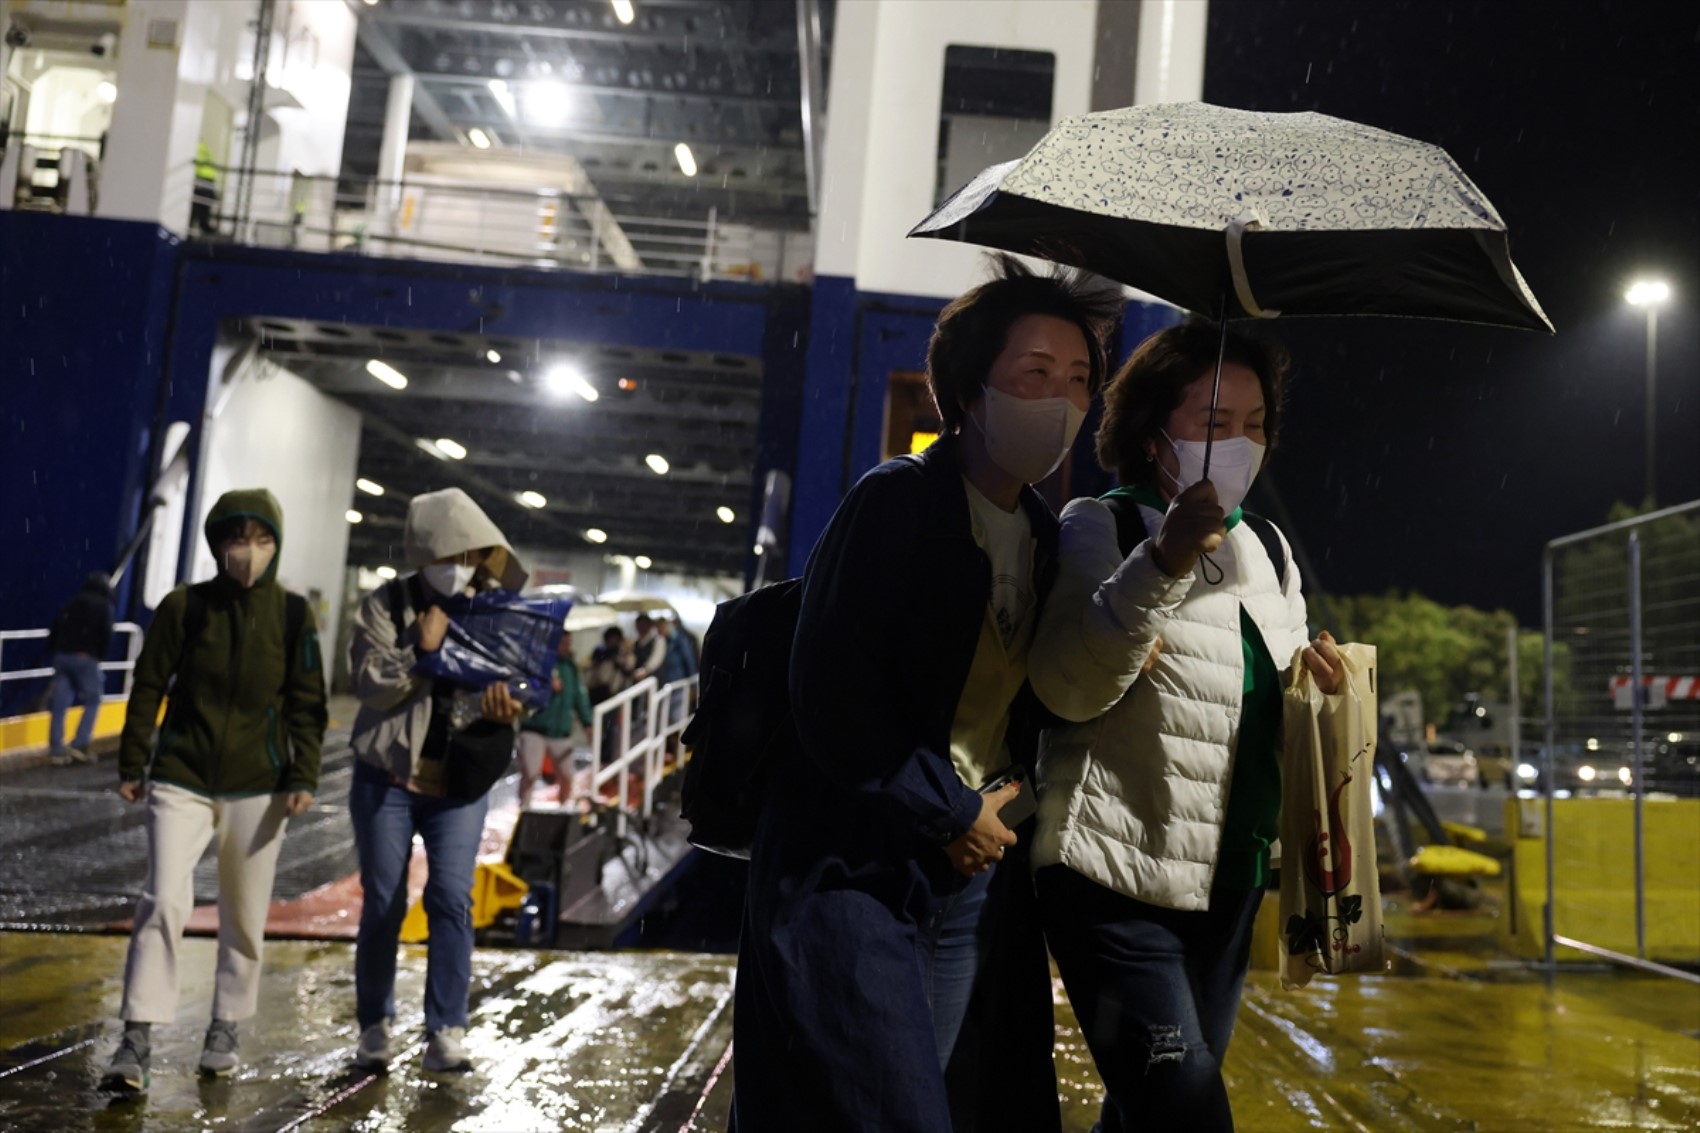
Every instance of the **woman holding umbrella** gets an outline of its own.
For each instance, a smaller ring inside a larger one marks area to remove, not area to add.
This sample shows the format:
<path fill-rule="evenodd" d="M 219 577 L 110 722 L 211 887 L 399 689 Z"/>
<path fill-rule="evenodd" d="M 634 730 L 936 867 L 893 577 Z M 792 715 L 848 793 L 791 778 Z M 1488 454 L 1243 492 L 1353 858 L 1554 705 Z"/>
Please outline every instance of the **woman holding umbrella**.
<path fill-rule="evenodd" d="M 1102 1133 L 1148 1128 L 1232 1129 L 1221 1069 L 1249 960 L 1251 928 L 1266 883 L 1279 817 L 1282 665 L 1307 643 L 1299 575 L 1279 531 L 1239 507 L 1278 436 L 1286 362 L 1278 351 L 1197 321 L 1162 331 L 1142 344 L 1110 383 L 1097 443 L 1100 460 L 1124 485 L 1104 500 L 1075 500 L 1062 514 L 1058 581 L 1040 623 L 1030 669 L 1034 688 L 1047 707 L 1072 723 L 1047 732 L 1040 761 L 1040 814 L 1033 856 L 1048 940 L 1106 1087 Z M 1344 670 L 1331 638 L 1324 632 L 1302 655 L 1324 692 L 1336 690 Z M 1208 480 L 1203 477 L 1206 442 L 1215 433 Z M 1214 411 L 1211 391 L 1220 355 L 1221 385 Z"/>
<path fill-rule="evenodd" d="M 1031 825 L 1008 809 L 1019 789 L 995 786 L 1002 773 L 1031 759 L 1033 736 L 1026 685 L 1028 646 L 1050 583 L 1056 520 L 1032 487 L 1062 463 L 1106 370 L 1104 339 L 1121 306 L 1119 290 L 1088 287 L 1068 273 L 1035 277 L 1006 256 L 997 277 L 952 302 L 939 317 L 928 351 L 927 375 L 945 432 L 920 458 L 904 457 L 875 468 L 849 493 L 808 561 L 790 672 L 791 700 L 802 752 L 778 761 L 753 847 L 737 979 L 735 1128 L 741 1133 L 812 1131 L 1047 1133 L 1060 1124 L 1053 1064 L 1049 974 L 1025 852 Z"/>

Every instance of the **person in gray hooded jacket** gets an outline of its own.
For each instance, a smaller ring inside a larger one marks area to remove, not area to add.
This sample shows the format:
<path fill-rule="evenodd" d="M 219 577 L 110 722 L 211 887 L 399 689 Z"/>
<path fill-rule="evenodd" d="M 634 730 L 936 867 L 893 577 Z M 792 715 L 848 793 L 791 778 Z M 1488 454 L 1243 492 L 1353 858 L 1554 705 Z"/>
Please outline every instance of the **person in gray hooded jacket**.
<path fill-rule="evenodd" d="M 453 686 L 417 672 L 418 661 L 441 647 L 450 623 L 439 603 L 454 596 L 492 588 L 519 589 L 527 576 L 504 535 L 463 490 L 453 488 L 414 497 L 409 506 L 404 541 L 407 562 L 416 572 L 387 583 L 367 597 L 354 618 L 349 663 L 360 705 L 351 740 L 357 759 L 349 800 L 360 863 L 363 899 L 356 954 L 357 1018 L 362 1031 L 354 1061 L 365 1069 L 386 1069 L 391 1060 L 397 944 L 407 905 L 407 872 L 415 832 L 423 841 L 430 870 L 423 897 L 429 927 L 425 1017 L 428 1040 L 423 1065 L 429 1071 L 461 1072 L 471 1068 L 464 1046 L 473 934 L 470 894 L 488 799 L 457 797 L 444 771 L 458 745 L 469 742 L 511 746 L 521 706 L 500 681 L 483 691 L 482 719 L 459 731 L 450 726 Z"/>

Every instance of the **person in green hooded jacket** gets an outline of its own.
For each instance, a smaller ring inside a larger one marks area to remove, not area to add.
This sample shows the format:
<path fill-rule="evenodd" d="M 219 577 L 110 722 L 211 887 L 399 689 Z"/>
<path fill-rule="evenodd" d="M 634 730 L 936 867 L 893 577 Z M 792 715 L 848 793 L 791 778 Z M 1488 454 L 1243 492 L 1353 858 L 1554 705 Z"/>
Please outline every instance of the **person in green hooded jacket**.
<path fill-rule="evenodd" d="M 305 600 L 277 583 L 277 557 L 283 542 L 282 509 L 269 491 L 255 488 L 223 494 L 206 519 L 205 533 L 219 571 L 211 581 L 176 588 L 160 603 L 136 664 L 119 753 L 119 794 L 130 803 L 147 802 L 148 873 L 134 919 L 121 1012 L 125 1033 L 102 1082 L 108 1089 L 141 1092 L 149 1085 L 150 1024 L 174 1021 L 178 996 L 177 947 L 193 904 L 193 869 L 210 841 L 218 841 L 220 931 L 213 1011 L 200 1062 L 202 1073 L 228 1076 L 237 1066 L 237 1023 L 255 1014 L 266 916 L 287 818 L 307 811 L 317 787 L 327 712 L 321 653 L 315 621 Z M 155 725 L 169 692 L 162 728 Z"/>

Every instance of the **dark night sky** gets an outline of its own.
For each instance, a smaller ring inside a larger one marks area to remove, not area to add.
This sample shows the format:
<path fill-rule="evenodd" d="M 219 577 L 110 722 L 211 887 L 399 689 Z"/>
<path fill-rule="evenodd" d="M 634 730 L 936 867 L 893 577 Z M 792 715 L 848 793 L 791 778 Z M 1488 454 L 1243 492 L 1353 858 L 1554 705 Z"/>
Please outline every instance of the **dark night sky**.
<path fill-rule="evenodd" d="M 1525 625 L 1538 625 L 1540 548 L 1551 537 L 1600 524 L 1612 502 L 1642 496 L 1645 395 L 1645 317 L 1621 300 L 1628 279 L 1655 270 L 1675 288 L 1658 325 L 1658 500 L 1664 505 L 1700 498 L 1700 175 L 1700 5 L 1686 0 L 1484 0 L 1474 3 L 1439 0 L 1211 0 L 1205 100 L 1258 111 L 1317 110 L 1443 145 L 1487 194 L 1509 223 L 1513 256 L 1557 329 L 1556 337 L 1435 322 L 1377 319 L 1282 320 L 1271 328 L 1295 355 L 1295 379 L 1275 476 L 1325 586 L 1344 595 L 1410 587 L 1445 603 L 1511 608 Z"/>

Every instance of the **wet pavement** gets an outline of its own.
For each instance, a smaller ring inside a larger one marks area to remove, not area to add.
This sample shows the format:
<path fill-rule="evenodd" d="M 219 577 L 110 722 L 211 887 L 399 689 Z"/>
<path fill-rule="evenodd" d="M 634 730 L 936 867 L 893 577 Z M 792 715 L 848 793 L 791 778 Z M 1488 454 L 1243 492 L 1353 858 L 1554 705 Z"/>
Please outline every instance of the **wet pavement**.
<path fill-rule="evenodd" d="M 730 1056 L 732 964 L 730 957 L 670 952 L 477 952 L 469 1047 L 478 1067 L 459 1078 L 422 1074 L 416 1042 L 386 1079 L 355 1072 L 347 1060 L 355 1035 L 350 945 L 339 942 L 269 943 L 259 1019 L 243 1026 L 243 1068 L 228 1082 L 202 1082 L 193 1073 L 210 995 L 213 941 L 185 942 L 182 1023 L 156 1033 L 153 1089 L 145 1099 L 115 1101 L 96 1091 L 100 1068 L 112 1048 L 125 940 L 120 936 L 0 933 L 0 1128 L 22 1130 L 557 1130 L 636 1133 L 723 1129 L 736 1065 Z M 1398 976 L 1318 980 L 1302 992 L 1281 992 L 1270 974 L 1252 974 L 1226 1070 L 1241 1130 L 1685 1130 L 1700 1127 L 1700 987 L 1610 971 L 1564 973 L 1551 983 L 1520 969 L 1483 970 L 1473 978 Z M 1084 1133 L 1094 1121 L 1099 1085 L 1059 983 L 1057 1056 L 1068 1131 Z M 408 949 L 397 988 L 403 1029 L 417 1038 L 424 952 Z"/>

